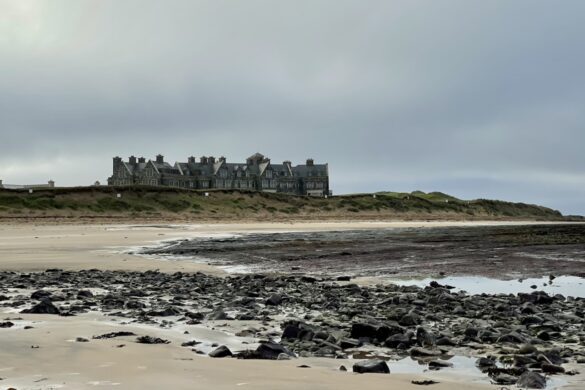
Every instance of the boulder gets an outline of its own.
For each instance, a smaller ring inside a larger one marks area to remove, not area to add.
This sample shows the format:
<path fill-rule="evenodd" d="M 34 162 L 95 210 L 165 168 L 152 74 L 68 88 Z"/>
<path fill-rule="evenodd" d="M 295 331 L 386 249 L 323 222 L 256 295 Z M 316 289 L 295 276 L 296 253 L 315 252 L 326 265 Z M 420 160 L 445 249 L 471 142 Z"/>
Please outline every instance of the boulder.
<path fill-rule="evenodd" d="M 285 347 L 277 343 L 269 342 L 267 343 L 263 343 L 259 345 L 255 352 L 257 359 L 263 359 L 274 360 L 278 359 L 278 356 L 282 353 L 286 354 L 294 358 L 294 354 Z"/>
<path fill-rule="evenodd" d="M 232 352 L 231 352 L 227 346 L 223 345 L 210 352 L 208 355 L 213 358 L 222 358 L 224 357 L 233 356 Z"/>
<path fill-rule="evenodd" d="M 518 378 L 517 385 L 519 388 L 534 389 L 544 389 L 546 386 L 546 379 L 541 375 L 535 372 L 527 371 Z"/>
<path fill-rule="evenodd" d="M 389 374 L 390 370 L 386 362 L 382 360 L 366 360 L 353 364 L 353 372 L 362 374 L 365 373 L 380 373 Z"/>
<path fill-rule="evenodd" d="M 22 310 L 21 313 L 36 314 L 51 314 L 58 315 L 62 313 L 59 308 L 52 304 L 51 300 L 45 299 L 41 301 L 41 302 L 29 309 Z"/>
<path fill-rule="evenodd" d="M 281 304 L 283 300 L 283 299 L 282 295 L 278 294 L 273 294 L 265 301 L 266 305 L 271 306 L 277 306 Z"/>

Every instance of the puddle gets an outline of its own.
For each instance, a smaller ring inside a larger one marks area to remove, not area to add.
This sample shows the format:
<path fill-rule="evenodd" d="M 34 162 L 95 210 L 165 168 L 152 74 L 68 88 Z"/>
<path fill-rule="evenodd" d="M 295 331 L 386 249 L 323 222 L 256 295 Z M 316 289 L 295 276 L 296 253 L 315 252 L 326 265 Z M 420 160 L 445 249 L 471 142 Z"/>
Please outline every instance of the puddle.
<path fill-rule="evenodd" d="M 455 356 L 445 361 L 453 364 L 453 367 L 449 367 L 438 370 L 430 370 L 427 364 L 422 364 L 408 357 L 397 361 L 387 361 L 391 373 L 416 374 L 428 374 L 431 378 L 439 380 L 443 377 L 447 378 L 452 377 L 464 378 L 470 382 L 481 383 L 490 383 L 490 378 L 475 366 L 476 358 L 461 356 Z M 562 387 L 567 382 L 558 377 L 549 377 L 547 380 L 547 389 L 557 389 Z"/>
<path fill-rule="evenodd" d="M 529 293 L 536 291 L 544 291 L 550 295 L 561 294 L 566 297 L 571 296 L 585 298 L 585 279 L 573 276 L 560 276 L 551 281 L 548 277 L 540 278 L 529 278 L 518 280 L 501 280 L 484 277 L 466 276 L 455 276 L 438 279 L 429 278 L 421 279 L 397 280 L 389 280 L 393 283 L 400 285 L 413 285 L 423 287 L 428 286 L 431 281 L 436 280 L 439 284 L 454 286 L 453 291 L 465 291 L 469 294 L 506 294 Z M 530 287 L 534 285 L 538 287 L 535 289 Z"/>

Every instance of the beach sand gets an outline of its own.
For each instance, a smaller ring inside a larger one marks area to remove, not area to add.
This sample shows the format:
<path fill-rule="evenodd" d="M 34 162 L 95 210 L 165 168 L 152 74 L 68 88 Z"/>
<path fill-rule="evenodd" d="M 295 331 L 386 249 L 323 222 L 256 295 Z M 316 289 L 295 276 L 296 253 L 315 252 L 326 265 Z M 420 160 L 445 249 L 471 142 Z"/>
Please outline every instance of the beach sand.
<path fill-rule="evenodd" d="M 2 319 L 10 318 L 16 325 L 0 332 L 0 388 L 33 389 L 83 389 L 106 388 L 129 389 L 246 389 L 421 389 L 410 381 L 414 379 L 433 379 L 441 381 L 431 389 L 498 389 L 485 381 L 478 383 L 464 377 L 451 377 L 447 374 L 420 375 L 414 374 L 367 375 L 339 372 L 338 367 L 343 364 L 351 371 L 352 361 L 327 359 L 295 359 L 288 361 L 257 361 L 200 357 L 189 349 L 178 346 L 187 338 L 209 338 L 208 330 L 193 328 L 187 337 L 181 330 L 118 324 L 114 320 L 96 313 L 71 317 L 9 313 L 5 307 Z M 61 268 L 71 270 L 91 269 L 128 270 L 141 271 L 158 269 L 164 272 L 207 272 L 220 275 L 223 271 L 207 265 L 188 262 L 159 261 L 122 253 L 124 248 L 153 245 L 162 240 L 244 232 L 306 231 L 403 227 L 478 225 L 482 223 L 441 222 L 357 223 L 333 223 L 274 224 L 268 223 L 199 225 L 142 226 L 120 225 L 42 225 L 0 225 L 0 269 L 16 271 L 42 271 L 48 268 Z M 167 339 L 173 343 L 166 345 L 137 345 L 134 337 L 94 341 L 90 337 L 115 330 L 126 330 Z M 210 337 L 230 345 L 230 337 L 218 331 Z M 74 342 L 76 336 L 91 339 L 86 343 Z M 34 329 L 24 330 L 24 325 L 32 325 Z M 312 368 L 297 368 L 305 363 Z M 486 222 L 490 225 L 503 222 Z"/>

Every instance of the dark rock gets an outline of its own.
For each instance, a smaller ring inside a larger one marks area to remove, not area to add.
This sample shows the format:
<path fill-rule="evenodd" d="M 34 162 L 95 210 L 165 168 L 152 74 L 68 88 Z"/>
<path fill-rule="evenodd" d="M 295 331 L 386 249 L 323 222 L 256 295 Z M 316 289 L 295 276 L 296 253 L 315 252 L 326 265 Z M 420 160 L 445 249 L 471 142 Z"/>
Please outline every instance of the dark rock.
<path fill-rule="evenodd" d="M 91 291 L 87 290 L 79 290 L 77 293 L 77 298 L 90 298 L 94 296 L 94 295 Z"/>
<path fill-rule="evenodd" d="M 208 355 L 213 358 L 222 358 L 224 357 L 233 356 L 232 352 L 230 351 L 228 347 L 224 346 L 221 346 L 209 353 Z"/>
<path fill-rule="evenodd" d="M 413 347 L 415 348 L 411 348 L 410 353 L 411 356 L 416 357 L 429 357 L 438 356 L 442 354 L 441 351 L 437 350 L 432 350 L 424 348 L 418 347 Z"/>
<path fill-rule="evenodd" d="M 136 334 L 132 332 L 124 331 L 120 331 L 116 332 L 112 332 L 105 334 L 97 336 L 94 336 L 91 338 L 96 339 L 109 339 L 119 337 L 132 336 L 136 336 Z"/>
<path fill-rule="evenodd" d="M 14 326 L 14 323 L 13 323 L 9 321 L 4 321 L 6 322 L 1 322 L 0 324 L 0 328 L 10 328 Z"/>
<path fill-rule="evenodd" d="M 343 349 L 358 348 L 363 344 L 358 340 L 348 338 L 344 338 L 339 341 L 339 346 Z"/>
<path fill-rule="evenodd" d="M 184 342 L 180 345 L 183 347 L 192 347 L 201 344 L 201 342 L 194 340 L 190 340 L 192 341 Z"/>
<path fill-rule="evenodd" d="M 171 342 L 157 337 L 145 336 L 141 336 L 136 339 L 137 344 L 138 343 L 143 344 L 168 344 Z"/>
<path fill-rule="evenodd" d="M 539 374 L 531 371 L 527 371 L 518 377 L 517 385 L 519 388 L 536 389 L 544 389 L 546 386 L 546 378 Z"/>
<path fill-rule="evenodd" d="M 496 365 L 496 361 L 485 357 L 482 357 L 478 359 L 475 364 L 478 368 L 483 369 L 485 369 L 491 367 L 495 367 Z"/>
<path fill-rule="evenodd" d="M 377 360 L 367 360 L 356 363 L 353 366 L 353 372 L 358 373 L 382 373 L 389 374 L 390 370 L 386 362 L 382 360 Z"/>
<path fill-rule="evenodd" d="M 544 373 L 551 374 L 560 374 L 565 373 L 565 369 L 564 368 L 560 366 L 547 363 L 543 363 L 542 365 L 541 363 L 541 369 Z"/>
<path fill-rule="evenodd" d="M 525 342 L 525 338 L 516 332 L 512 332 L 510 333 L 502 336 L 498 338 L 497 342 L 500 343 L 509 343 L 520 344 Z"/>
<path fill-rule="evenodd" d="M 265 301 L 266 305 L 273 306 L 277 306 L 281 304 L 283 300 L 283 299 L 282 295 L 278 294 L 273 294 Z"/>
<path fill-rule="evenodd" d="M 220 309 L 209 314 L 207 318 L 209 320 L 233 320 L 233 318 L 229 317 L 224 311 Z"/>
<path fill-rule="evenodd" d="M 351 276 L 338 276 L 336 279 L 336 281 L 349 281 L 351 280 Z"/>
<path fill-rule="evenodd" d="M 263 359 L 276 360 L 281 353 L 284 353 L 290 356 L 294 357 L 294 354 L 285 347 L 280 344 L 276 343 L 268 342 L 270 343 L 264 343 L 259 345 L 255 352 L 259 359 Z"/>
<path fill-rule="evenodd" d="M 518 379 L 518 378 L 512 375 L 507 374 L 503 373 L 501 373 L 493 377 L 494 382 L 499 385 L 513 385 L 517 383 Z"/>
<path fill-rule="evenodd" d="M 399 324 L 403 326 L 413 326 L 418 325 L 421 323 L 421 319 L 419 315 L 413 312 L 412 312 L 405 315 L 399 320 Z"/>
<path fill-rule="evenodd" d="M 441 383 L 433 380 L 412 380 L 411 383 L 415 385 L 422 385 L 426 386 L 427 385 L 431 385 Z"/>
<path fill-rule="evenodd" d="M 443 368 L 453 367 L 453 363 L 441 360 L 433 360 L 428 363 L 430 369 L 435 370 L 437 370 Z"/>
<path fill-rule="evenodd" d="M 49 314 L 58 315 L 62 313 L 59 308 L 52 304 L 52 302 L 46 299 L 29 309 L 22 310 L 21 313 L 38 314 Z"/>
<path fill-rule="evenodd" d="M 88 342 L 90 341 L 86 338 L 81 337 L 77 337 L 76 340 L 76 342 L 81 342 L 86 343 L 84 342 Z"/>
<path fill-rule="evenodd" d="M 44 290 L 37 290 L 31 294 L 31 299 L 40 300 L 50 297 L 52 294 L 52 292 Z"/>
<path fill-rule="evenodd" d="M 162 310 L 153 310 L 146 313 L 147 315 L 152 316 L 160 317 L 177 316 L 181 314 L 180 310 L 172 306 L 170 306 Z"/>

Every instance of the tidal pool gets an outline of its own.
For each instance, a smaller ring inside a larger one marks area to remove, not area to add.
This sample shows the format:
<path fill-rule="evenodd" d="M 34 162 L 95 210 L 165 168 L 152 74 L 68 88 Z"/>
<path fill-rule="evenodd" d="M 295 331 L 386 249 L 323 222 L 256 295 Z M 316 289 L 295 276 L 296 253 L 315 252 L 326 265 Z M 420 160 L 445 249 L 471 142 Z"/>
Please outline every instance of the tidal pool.
<path fill-rule="evenodd" d="M 428 286 L 430 282 L 434 280 L 441 284 L 455 287 L 453 291 L 465 291 L 469 294 L 506 294 L 529 293 L 533 291 L 543 291 L 550 295 L 561 294 L 566 297 L 571 296 L 585 298 L 585 278 L 570 276 L 559 276 L 551 280 L 547 277 L 539 278 L 531 278 L 511 280 L 501 280 L 492 278 L 477 276 L 454 276 L 437 279 L 430 278 L 420 279 L 391 279 L 391 282 L 400 285 L 414 285 L 422 287 Z M 535 290 L 532 286 L 536 286 Z"/>

